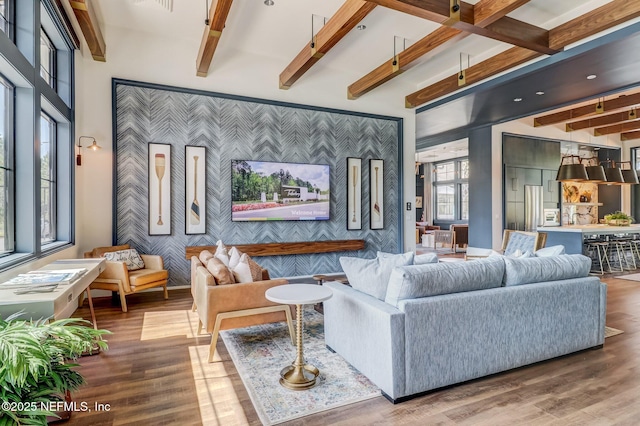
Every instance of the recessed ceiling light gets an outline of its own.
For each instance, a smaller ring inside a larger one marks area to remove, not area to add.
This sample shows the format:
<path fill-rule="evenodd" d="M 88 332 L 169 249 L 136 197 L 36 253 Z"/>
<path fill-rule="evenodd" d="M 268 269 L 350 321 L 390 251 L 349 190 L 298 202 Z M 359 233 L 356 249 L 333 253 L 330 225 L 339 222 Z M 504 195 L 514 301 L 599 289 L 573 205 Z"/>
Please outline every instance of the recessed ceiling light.
<path fill-rule="evenodd" d="M 592 80 L 596 78 L 598 76 L 594 74 L 591 74 L 586 77 L 588 80 Z"/>
<path fill-rule="evenodd" d="M 359 30 L 365 30 L 367 28 L 366 25 L 361 24 L 356 27 Z"/>
<path fill-rule="evenodd" d="M 545 93 L 544 91 L 538 91 L 537 90 L 536 95 L 540 95 L 539 96 L 546 94 Z"/>
<path fill-rule="evenodd" d="M 264 0 L 264 4 L 268 6 L 272 6 L 274 5 L 274 1 L 272 0 Z"/>
<path fill-rule="evenodd" d="M 523 98 L 517 97 L 518 98 L 514 98 L 513 101 L 516 102 L 520 102 L 524 99 Z"/>

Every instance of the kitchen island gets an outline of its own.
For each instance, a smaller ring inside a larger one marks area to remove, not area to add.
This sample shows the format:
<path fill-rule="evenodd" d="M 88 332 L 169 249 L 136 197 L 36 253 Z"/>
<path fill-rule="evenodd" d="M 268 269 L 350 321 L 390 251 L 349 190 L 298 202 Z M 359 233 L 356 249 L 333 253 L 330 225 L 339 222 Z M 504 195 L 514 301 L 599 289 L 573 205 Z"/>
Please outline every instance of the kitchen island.
<path fill-rule="evenodd" d="M 618 226 L 613 226 L 601 224 L 591 224 L 587 225 L 571 225 L 542 227 L 538 227 L 536 231 L 547 233 L 546 247 L 562 244 L 565 246 L 565 250 L 567 254 L 583 254 L 583 243 L 585 239 L 590 239 L 610 235 L 630 235 L 637 234 L 640 238 L 640 225 Z"/>

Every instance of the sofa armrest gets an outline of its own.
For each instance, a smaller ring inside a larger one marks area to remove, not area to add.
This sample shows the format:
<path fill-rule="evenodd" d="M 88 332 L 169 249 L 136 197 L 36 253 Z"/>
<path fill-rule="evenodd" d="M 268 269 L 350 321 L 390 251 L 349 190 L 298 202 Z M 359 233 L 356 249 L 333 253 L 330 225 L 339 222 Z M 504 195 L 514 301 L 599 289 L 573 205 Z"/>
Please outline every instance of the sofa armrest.
<path fill-rule="evenodd" d="M 128 271 L 125 262 L 117 261 L 105 261 L 105 269 L 98 277 L 98 279 L 102 278 L 107 279 L 111 279 L 120 280 L 126 293 L 131 292 L 130 284 L 128 275 Z"/>
<path fill-rule="evenodd" d="M 254 282 L 209 286 L 207 290 L 207 304 L 209 312 L 209 318 L 215 318 L 218 313 L 242 310 L 261 307 L 278 305 L 278 303 L 272 302 L 266 299 L 265 294 L 266 290 L 276 286 L 288 284 L 287 279 L 274 279 Z"/>
<path fill-rule="evenodd" d="M 339 354 L 391 397 L 396 398 L 405 394 L 405 350 L 404 313 L 393 306 L 341 283 L 331 281 L 322 284 L 333 291 L 333 296 L 324 302 L 325 343 Z"/>
<path fill-rule="evenodd" d="M 163 270 L 164 268 L 163 261 L 162 257 L 158 255 L 154 255 L 142 254 L 141 256 L 145 265 L 145 269 Z"/>

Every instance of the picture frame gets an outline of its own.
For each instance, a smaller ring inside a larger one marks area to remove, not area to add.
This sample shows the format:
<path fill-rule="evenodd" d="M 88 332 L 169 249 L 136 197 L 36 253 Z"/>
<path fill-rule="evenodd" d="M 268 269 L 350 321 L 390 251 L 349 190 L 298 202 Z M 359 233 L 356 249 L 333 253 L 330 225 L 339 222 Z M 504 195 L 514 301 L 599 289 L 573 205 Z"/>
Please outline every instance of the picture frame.
<path fill-rule="evenodd" d="M 206 182 L 205 178 L 206 174 L 206 147 L 186 145 L 185 148 L 185 234 L 206 234 Z"/>
<path fill-rule="evenodd" d="M 149 235 L 171 235 L 171 206 L 172 202 L 171 197 L 171 144 L 151 143 L 148 143 L 148 181 L 148 231 Z"/>
<path fill-rule="evenodd" d="M 416 196 L 415 208 L 418 209 L 424 208 L 423 207 L 423 197 L 421 196 Z"/>
<path fill-rule="evenodd" d="M 347 230 L 362 230 L 362 158 L 348 157 L 347 160 L 347 178 L 346 182 L 347 188 L 346 195 L 347 193 L 347 209 L 346 220 Z"/>
<path fill-rule="evenodd" d="M 375 230 L 384 229 L 384 161 L 380 159 L 370 159 L 369 169 L 370 179 L 370 229 Z"/>

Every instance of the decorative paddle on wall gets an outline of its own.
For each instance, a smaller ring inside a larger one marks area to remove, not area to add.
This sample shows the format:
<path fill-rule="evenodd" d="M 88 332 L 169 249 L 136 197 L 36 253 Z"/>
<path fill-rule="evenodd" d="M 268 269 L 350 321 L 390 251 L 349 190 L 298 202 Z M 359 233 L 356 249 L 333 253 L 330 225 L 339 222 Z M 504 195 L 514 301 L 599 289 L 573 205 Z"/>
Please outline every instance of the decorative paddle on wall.
<path fill-rule="evenodd" d="M 374 211 L 379 217 L 380 215 L 380 207 L 378 201 L 378 189 L 379 191 L 378 184 L 378 173 L 379 167 L 375 167 L 375 198 Z"/>
<path fill-rule="evenodd" d="M 190 213 L 190 222 L 192 225 L 196 225 L 200 223 L 200 209 L 197 198 L 197 166 L 198 156 L 193 156 L 194 164 L 194 198 L 191 204 Z"/>
<path fill-rule="evenodd" d="M 159 209 L 159 215 L 157 225 L 161 226 L 163 225 L 162 218 L 162 180 L 164 176 L 165 172 L 165 154 L 155 154 L 155 169 L 156 175 L 158 179 Z"/>
<path fill-rule="evenodd" d="M 352 167 L 353 171 L 353 213 L 352 222 L 356 222 L 356 196 L 357 174 L 357 166 L 355 165 Z"/>

